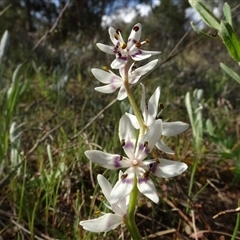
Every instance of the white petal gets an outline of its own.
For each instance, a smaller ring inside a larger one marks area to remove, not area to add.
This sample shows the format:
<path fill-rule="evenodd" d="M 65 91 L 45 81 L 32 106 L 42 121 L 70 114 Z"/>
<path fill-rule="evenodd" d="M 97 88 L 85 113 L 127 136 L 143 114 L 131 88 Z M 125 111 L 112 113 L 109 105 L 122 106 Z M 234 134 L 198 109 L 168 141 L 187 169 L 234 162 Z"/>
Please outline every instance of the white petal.
<path fill-rule="evenodd" d="M 151 172 L 155 175 L 159 177 L 166 178 L 168 178 L 173 177 L 181 174 L 186 170 L 188 166 L 184 163 L 165 159 L 159 159 L 160 163 L 156 162 L 153 164 L 152 163 Z"/>
<path fill-rule="evenodd" d="M 116 45 L 118 41 L 115 37 L 116 29 L 112 27 L 109 27 L 108 33 L 109 31 L 110 38 L 113 44 Z"/>
<path fill-rule="evenodd" d="M 97 177 L 98 182 L 102 190 L 104 195 L 108 201 L 109 203 L 110 199 L 110 192 L 112 191 L 112 187 L 108 180 L 103 176 L 100 174 L 98 174 Z"/>
<path fill-rule="evenodd" d="M 130 165 L 125 161 L 123 161 L 121 156 L 120 155 L 107 153 L 97 150 L 87 150 L 89 151 L 85 151 L 85 155 L 86 155 L 88 159 L 97 164 L 103 167 L 110 169 L 116 169 L 128 167 Z"/>
<path fill-rule="evenodd" d="M 122 78 L 121 78 L 112 72 L 107 72 L 103 70 L 95 68 L 91 69 L 92 74 L 102 83 L 107 84 L 117 83 L 120 84 L 120 83 L 123 84 L 123 82 Z"/>
<path fill-rule="evenodd" d="M 124 67 L 127 62 L 127 57 L 123 56 L 121 57 L 123 58 L 119 58 L 119 57 L 114 60 L 111 64 L 110 66 L 112 67 L 110 68 L 117 69 Z"/>
<path fill-rule="evenodd" d="M 140 106 L 142 113 L 145 124 L 147 123 L 148 114 L 147 113 L 147 109 L 145 97 L 146 89 L 145 91 L 145 86 L 142 84 L 141 83 L 142 89 L 142 94 Z"/>
<path fill-rule="evenodd" d="M 130 70 L 129 74 L 130 78 L 129 82 L 132 84 L 136 83 L 139 79 L 139 77 L 144 75 L 150 71 L 157 65 L 158 61 L 159 60 L 155 59 L 148 63 L 132 71 Z"/>
<path fill-rule="evenodd" d="M 121 179 L 119 179 L 113 188 L 110 195 L 110 203 L 113 204 L 120 201 L 128 195 L 129 195 L 133 188 L 134 182 L 134 172 L 133 166 L 126 171 Z"/>
<path fill-rule="evenodd" d="M 188 124 L 180 121 L 175 121 L 177 122 L 163 122 L 163 130 L 162 135 L 164 136 L 171 137 L 169 136 L 174 136 L 187 130 L 189 126 Z"/>
<path fill-rule="evenodd" d="M 148 58 L 152 56 L 153 55 L 159 54 L 162 52 L 158 51 L 149 51 L 143 50 L 139 48 L 138 49 L 135 45 L 130 49 L 129 53 L 133 60 L 136 61 L 140 61 Z"/>
<path fill-rule="evenodd" d="M 111 46 L 100 43 L 98 43 L 96 44 L 99 49 L 104 52 L 108 54 L 112 54 L 111 55 L 115 54 L 114 51 L 114 46 Z"/>
<path fill-rule="evenodd" d="M 171 149 L 160 139 L 156 144 L 156 147 L 163 152 L 167 153 L 168 154 L 175 154 L 173 150 Z"/>
<path fill-rule="evenodd" d="M 146 134 L 145 134 L 141 137 L 140 138 L 138 142 L 138 146 L 136 150 L 136 158 L 139 159 L 143 160 L 151 151 L 155 145 L 158 140 L 160 139 L 162 130 L 162 121 L 163 120 L 159 119 L 157 120 L 156 120 Z"/>
<path fill-rule="evenodd" d="M 129 113 L 125 113 L 125 115 L 127 115 L 130 120 L 132 124 L 135 129 L 139 129 L 140 128 L 139 123 L 135 115 Z"/>
<path fill-rule="evenodd" d="M 153 201 L 153 202 L 158 203 L 159 201 L 159 197 L 158 197 L 156 189 L 153 182 L 152 181 L 149 177 L 140 177 L 139 175 L 137 185 L 140 192 Z"/>
<path fill-rule="evenodd" d="M 126 98 L 127 97 L 127 93 L 124 85 L 123 84 L 120 88 L 120 89 L 118 93 L 117 99 L 120 101 Z"/>
<path fill-rule="evenodd" d="M 110 84 L 103 86 L 99 87 L 95 87 L 94 89 L 99 92 L 105 93 L 107 94 L 115 92 L 121 85 L 119 84 Z"/>
<path fill-rule="evenodd" d="M 114 229 L 123 222 L 123 217 L 115 214 L 108 213 L 98 218 L 84 221 L 81 221 L 79 224 L 86 230 L 92 232 L 107 232 L 113 229 Z"/>
<path fill-rule="evenodd" d="M 140 23 L 136 23 L 138 24 L 135 24 L 133 28 L 132 29 L 132 30 L 128 39 L 128 41 L 127 46 L 129 50 L 135 43 L 140 41 L 142 31 L 142 27 Z"/>
<path fill-rule="evenodd" d="M 148 112 L 147 126 L 150 126 L 156 119 L 157 114 L 158 110 L 158 106 L 160 95 L 160 87 L 158 87 L 150 98 L 148 104 L 148 108 L 147 112 Z"/>
<path fill-rule="evenodd" d="M 121 118 L 119 124 L 119 138 L 122 143 L 123 139 L 125 143 L 123 146 L 123 148 L 127 156 L 131 159 L 133 159 L 135 156 L 134 152 L 135 148 L 136 138 L 135 131 L 129 118 L 124 114 Z"/>

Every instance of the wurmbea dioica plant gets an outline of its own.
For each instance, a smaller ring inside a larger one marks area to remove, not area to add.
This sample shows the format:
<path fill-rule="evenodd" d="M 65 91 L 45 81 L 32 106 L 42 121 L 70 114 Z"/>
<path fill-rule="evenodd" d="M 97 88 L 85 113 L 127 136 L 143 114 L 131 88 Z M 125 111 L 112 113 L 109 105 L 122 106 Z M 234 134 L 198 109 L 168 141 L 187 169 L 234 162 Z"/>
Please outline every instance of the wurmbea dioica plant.
<path fill-rule="evenodd" d="M 94 68 L 92 70 L 93 75 L 101 82 L 107 85 L 95 88 L 95 90 L 105 93 L 111 93 L 120 88 L 118 95 L 118 100 L 128 98 L 134 114 L 125 113 L 121 118 L 119 124 L 119 136 L 120 142 L 126 156 L 118 154 L 107 153 L 99 150 L 91 150 L 84 152 L 88 159 L 97 164 L 108 169 L 126 169 L 124 173 L 120 172 L 119 179 L 113 188 L 109 182 L 102 176 L 98 174 L 98 182 L 111 206 L 109 207 L 115 214 L 105 214 L 99 218 L 80 222 L 84 229 L 93 232 L 106 232 L 116 228 L 120 223 L 125 223 L 133 239 L 136 240 L 142 239 L 134 219 L 138 196 L 138 191 L 157 204 L 159 199 L 156 189 L 149 175 L 154 175 L 158 177 L 167 178 L 173 177 L 179 175 L 187 169 L 187 164 L 160 158 L 156 158 L 152 159 L 150 154 L 155 147 L 168 154 L 175 154 L 161 139 L 162 136 L 173 136 L 182 132 L 188 128 L 188 124 L 181 122 L 166 122 L 161 119 L 158 112 L 158 106 L 160 95 L 160 88 L 158 87 L 150 98 L 147 106 L 145 100 L 145 88 L 142 84 L 142 97 L 140 107 L 141 113 L 136 103 L 131 90 L 131 86 L 137 84 L 141 77 L 153 69 L 157 64 L 158 60 L 154 60 L 145 65 L 137 68 L 134 61 L 139 61 L 160 53 L 159 51 L 144 51 L 141 47 L 149 42 L 149 40 L 140 42 L 142 27 L 140 22 L 133 27 L 127 42 L 125 43 L 119 29 L 109 28 L 109 32 L 110 38 L 114 46 L 110 46 L 99 43 L 96 44 L 101 50 L 109 54 L 115 54 L 115 60 L 112 62 L 111 67 L 119 70 L 120 77 L 111 71 L 106 71 Z M 136 129 L 140 130 L 136 135 Z"/>

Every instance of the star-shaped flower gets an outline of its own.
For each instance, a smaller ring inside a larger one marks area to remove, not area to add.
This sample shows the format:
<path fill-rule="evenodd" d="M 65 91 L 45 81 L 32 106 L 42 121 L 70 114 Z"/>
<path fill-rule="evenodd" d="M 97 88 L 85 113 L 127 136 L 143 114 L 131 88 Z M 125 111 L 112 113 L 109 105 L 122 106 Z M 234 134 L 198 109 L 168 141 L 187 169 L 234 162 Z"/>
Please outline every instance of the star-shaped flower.
<path fill-rule="evenodd" d="M 120 76 L 117 75 L 111 71 L 108 72 L 100 69 L 95 68 L 91 69 L 91 70 L 94 76 L 102 83 L 106 84 L 105 86 L 97 87 L 95 87 L 95 90 L 104 93 L 111 93 L 115 92 L 119 87 L 120 89 L 118 95 L 118 100 L 122 100 L 126 98 L 127 94 L 125 89 L 124 82 L 125 75 L 124 68 L 120 68 L 119 70 Z M 128 73 L 128 81 L 130 85 L 136 84 L 142 76 L 152 70 L 157 64 L 158 60 L 157 59 L 152 61 L 145 65 L 141 66 L 137 68 L 134 68 L 134 64 L 129 68 Z"/>
<path fill-rule="evenodd" d="M 138 61 L 149 58 L 150 56 L 158 54 L 162 52 L 156 51 L 146 51 L 141 49 L 141 48 L 144 44 L 149 43 L 149 40 L 143 41 L 144 42 L 139 42 L 141 37 L 142 27 L 140 23 L 137 23 L 132 29 L 131 33 L 126 44 L 124 40 L 123 39 L 120 29 L 116 29 L 112 27 L 109 28 L 109 32 L 110 38 L 114 46 L 111 46 L 100 43 L 96 43 L 99 48 L 99 49 L 106 53 L 111 54 L 116 56 L 116 59 L 112 62 L 111 67 L 111 68 L 116 69 L 123 67 L 124 67 L 128 60 L 128 56 L 130 56 L 134 61 Z"/>
<path fill-rule="evenodd" d="M 160 87 L 158 87 L 150 98 L 148 102 L 148 104 L 146 104 L 145 95 L 145 88 L 143 84 L 140 85 L 142 85 L 142 89 L 141 108 L 144 122 L 146 127 L 149 129 L 153 126 L 153 123 L 158 120 L 157 119 L 159 115 L 158 111 L 158 107 L 160 96 Z M 167 137 L 174 136 L 183 132 L 187 130 L 189 126 L 187 123 L 184 123 L 180 121 L 166 122 L 162 121 L 162 135 Z M 159 139 L 156 144 L 156 147 L 160 150 L 166 153 L 170 154 L 174 154 L 174 152 L 164 143 L 162 139 Z M 134 127 L 134 128 L 138 129 L 140 128 L 139 124 L 135 115 L 128 113 L 126 113 L 127 115 L 130 119 Z"/>
<path fill-rule="evenodd" d="M 162 120 L 160 119 L 155 121 L 147 133 L 137 139 L 133 125 L 127 115 L 123 115 L 120 120 L 119 129 L 119 137 L 124 151 L 127 157 L 116 154 L 111 154 L 96 150 L 85 151 L 85 154 L 91 161 L 109 169 L 113 169 L 128 168 L 115 185 L 110 195 L 110 202 L 115 203 L 120 201 L 131 193 L 134 186 L 134 180 L 136 176 L 138 190 L 147 197 L 156 203 L 160 200 L 159 199 L 154 184 L 149 176 L 150 172 L 159 177 L 173 177 L 180 174 L 187 169 L 187 165 L 184 163 L 172 161 L 164 159 L 156 159 L 144 160 L 152 150 L 162 133 Z"/>
<path fill-rule="evenodd" d="M 122 223 L 125 217 L 127 211 L 127 207 L 129 199 L 127 196 L 126 198 L 120 199 L 122 200 L 117 203 L 111 204 L 110 206 L 106 204 L 104 205 L 107 207 L 115 213 L 103 213 L 103 216 L 102 216 L 98 218 L 89 220 L 81 221 L 79 224 L 86 230 L 92 232 L 107 232 L 113 229 L 114 229 Z M 112 191 L 112 187 L 108 180 L 103 176 L 99 174 L 97 177 L 98 182 L 106 199 L 110 202 L 110 192 Z M 122 174 L 121 170 L 119 176 L 120 179 L 123 173 Z"/>

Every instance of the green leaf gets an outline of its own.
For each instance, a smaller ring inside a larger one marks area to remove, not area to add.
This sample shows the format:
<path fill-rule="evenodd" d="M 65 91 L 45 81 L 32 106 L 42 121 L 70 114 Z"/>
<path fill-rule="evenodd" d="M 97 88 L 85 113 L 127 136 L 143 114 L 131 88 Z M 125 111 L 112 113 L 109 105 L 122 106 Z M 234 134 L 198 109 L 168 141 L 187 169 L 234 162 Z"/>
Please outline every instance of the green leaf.
<path fill-rule="evenodd" d="M 230 76 L 234 79 L 240 84 L 240 76 L 230 68 L 225 65 L 226 64 L 220 63 L 220 67 Z"/>
<path fill-rule="evenodd" d="M 205 37 L 211 38 L 215 38 L 217 36 L 211 35 L 202 31 L 196 27 L 192 21 L 190 23 L 193 29 L 196 33 L 201 35 Z M 214 31 L 216 31 L 215 29 Z"/>
<path fill-rule="evenodd" d="M 220 25 L 219 34 L 221 35 L 224 42 L 230 54 L 235 61 L 240 62 L 240 42 L 237 36 L 232 27 L 229 23 L 225 21 L 221 21 Z"/>
<path fill-rule="evenodd" d="M 223 12 L 227 22 L 232 26 L 232 18 L 231 9 L 228 3 L 224 3 L 223 8 Z"/>
<path fill-rule="evenodd" d="M 189 0 L 189 2 L 192 7 L 197 10 L 201 17 L 204 22 L 211 27 L 215 29 L 219 30 L 220 26 L 220 21 L 203 3 L 198 0 Z"/>

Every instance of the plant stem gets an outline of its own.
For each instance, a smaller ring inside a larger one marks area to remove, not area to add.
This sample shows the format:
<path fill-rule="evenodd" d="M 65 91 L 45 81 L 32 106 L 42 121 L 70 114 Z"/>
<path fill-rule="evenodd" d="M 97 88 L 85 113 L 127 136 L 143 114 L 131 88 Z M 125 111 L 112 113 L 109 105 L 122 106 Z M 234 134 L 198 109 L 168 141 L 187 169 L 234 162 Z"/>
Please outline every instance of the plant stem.
<path fill-rule="evenodd" d="M 127 61 L 127 64 L 125 66 L 125 74 L 123 81 L 124 79 L 124 84 L 128 97 L 130 103 L 132 107 L 134 113 L 137 119 L 140 126 L 140 136 L 144 134 L 145 132 L 145 125 L 141 114 L 133 96 L 129 83 L 129 79 L 128 72 L 129 68 L 129 64 Z"/>
<path fill-rule="evenodd" d="M 141 240 L 142 238 L 138 228 L 135 221 L 135 211 L 137 200 L 138 193 L 137 184 L 137 179 L 135 175 L 134 180 L 134 187 L 130 195 L 130 197 L 128 209 L 127 215 L 126 222 L 125 222 L 128 229 L 131 235 L 133 240 Z"/>

